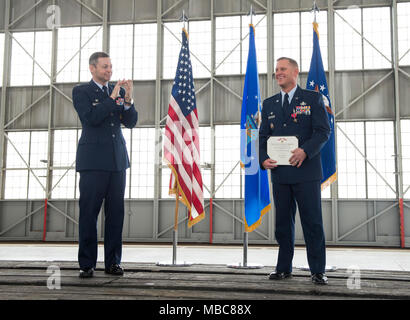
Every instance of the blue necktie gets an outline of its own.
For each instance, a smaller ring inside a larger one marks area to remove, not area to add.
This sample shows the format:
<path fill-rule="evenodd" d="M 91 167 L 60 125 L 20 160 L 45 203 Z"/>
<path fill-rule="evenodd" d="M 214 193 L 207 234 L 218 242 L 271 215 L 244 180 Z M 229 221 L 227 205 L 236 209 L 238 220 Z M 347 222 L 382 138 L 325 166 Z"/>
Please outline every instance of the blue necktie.
<path fill-rule="evenodd" d="M 106 95 L 109 96 L 109 91 L 107 86 L 103 86 L 103 90 Z"/>
<path fill-rule="evenodd" d="M 289 96 L 287 92 L 284 97 L 283 106 L 283 110 L 286 111 L 289 106 Z"/>

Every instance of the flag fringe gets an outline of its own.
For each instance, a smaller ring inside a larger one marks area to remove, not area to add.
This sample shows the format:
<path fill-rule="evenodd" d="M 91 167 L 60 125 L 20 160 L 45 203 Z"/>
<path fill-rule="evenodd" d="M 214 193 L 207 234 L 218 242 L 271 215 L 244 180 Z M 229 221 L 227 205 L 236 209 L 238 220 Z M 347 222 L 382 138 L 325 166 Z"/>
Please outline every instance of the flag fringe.
<path fill-rule="evenodd" d="M 200 214 L 196 217 L 197 218 L 188 221 L 188 227 L 191 227 L 197 223 L 201 221 L 205 218 L 205 214 L 204 212 Z"/>
<path fill-rule="evenodd" d="M 334 182 L 337 180 L 337 171 L 334 171 L 336 172 L 332 175 L 326 180 L 321 184 L 321 189 L 322 191 L 329 186 Z"/>
<path fill-rule="evenodd" d="M 261 214 L 258 220 L 250 226 L 248 226 L 248 224 L 246 220 L 246 216 L 244 214 L 245 226 L 245 231 L 247 232 L 251 232 L 253 231 L 260 226 L 262 221 L 262 217 L 271 209 L 271 204 L 270 204 L 265 207 L 265 208 L 261 210 Z"/>
<path fill-rule="evenodd" d="M 168 160 L 164 158 L 164 160 L 167 164 L 175 178 L 175 182 L 176 186 L 169 190 L 169 195 L 173 195 L 178 193 L 178 197 L 179 201 L 185 205 L 188 209 L 189 210 L 189 214 L 188 227 L 191 227 L 205 218 L 205 212 L 198 213 L 198 217 L 195 217 L 197 218 L 191 220 L 192 216 L 191 215 L 191 206 L 188 201 L 186 196 L 181 187 L 179 183 L 178 175 L 177 175 L 175 167 L 171 164 L 170 164 Z"/>

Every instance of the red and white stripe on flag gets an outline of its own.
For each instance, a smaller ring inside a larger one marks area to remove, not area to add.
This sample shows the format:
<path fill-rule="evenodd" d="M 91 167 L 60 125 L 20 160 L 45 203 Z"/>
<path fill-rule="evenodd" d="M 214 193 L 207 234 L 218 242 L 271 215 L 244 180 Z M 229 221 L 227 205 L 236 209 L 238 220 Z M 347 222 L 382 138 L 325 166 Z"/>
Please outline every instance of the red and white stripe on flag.
<path fill-rule="evenodd" d="M 188 227 L 193 225 L 205 217 L 204 210 L 202 178 L 200 168 L 199 139 L 198 133 L 199 129 L 197 114 L 197 110 L 195 109 L 185 117 L 175 99 L 171 96 L 165 130 L 164 143 L 164 157 L 172 171 L 169 189 L 169 194 L 175 194 L 179 193 L 179 200 L 186 205 L 189 210 L 189 218 Z"/>
<path fill-rule="evenodd" d="M 188 40 L 188 36 L 184 28 L 182 35 L 182 42 L 176 74 L 172 89 L 165 130 L 164 141 L 164 159 L 172 171 L 171 175 L 169 191 L 170 194 L 178 194 L 178 199 L 187 206 L 189 213 L 189 217 L 188 226 L 190 227 L 200 221 L 205 217 L 203 195 L 203 185 L 200 167 L 199 128 L 199 123 L 197 113 L 195 93 L 189 50 Z"/>

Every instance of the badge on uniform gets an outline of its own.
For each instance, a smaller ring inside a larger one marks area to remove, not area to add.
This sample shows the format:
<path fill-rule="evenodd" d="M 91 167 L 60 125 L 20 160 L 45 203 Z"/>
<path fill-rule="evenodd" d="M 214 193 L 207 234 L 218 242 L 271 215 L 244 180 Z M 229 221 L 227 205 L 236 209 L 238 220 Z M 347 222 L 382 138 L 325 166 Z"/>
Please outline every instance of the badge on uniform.
<path fill-rule="evenodd" d="M 271 130 L 272 129 L 274 129 L 274 124 L 272 122 L 270 125 Z"/>
<path fill-rule="evenodd" d="M 120 97 L 117 97 L 115 101 L 118 106 L 120 106 L 124 105 L 124 98 Z"/>
<path fill-rule="evenodd" d="M 97 100 L 96 98 L 95 100 L 92 104 L 92 106 L 96 106 L 99 102 L 98 98 Z"/>

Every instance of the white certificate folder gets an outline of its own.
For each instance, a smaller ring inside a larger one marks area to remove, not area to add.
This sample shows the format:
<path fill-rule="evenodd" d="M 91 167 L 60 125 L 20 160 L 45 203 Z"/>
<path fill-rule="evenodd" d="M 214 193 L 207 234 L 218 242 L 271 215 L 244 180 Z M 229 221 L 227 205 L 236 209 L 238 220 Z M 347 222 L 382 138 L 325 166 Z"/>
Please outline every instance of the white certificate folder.
<path fill-rule="evenodd" d="M 277 165 L 290 165 L 289 160 L 292 155 L 292 151 L 298 147 L 298 140 L 296 136 L 271 136 L 267 141 L 267 152 L 269 157 L 273 160 L 277 161 Z"/>

